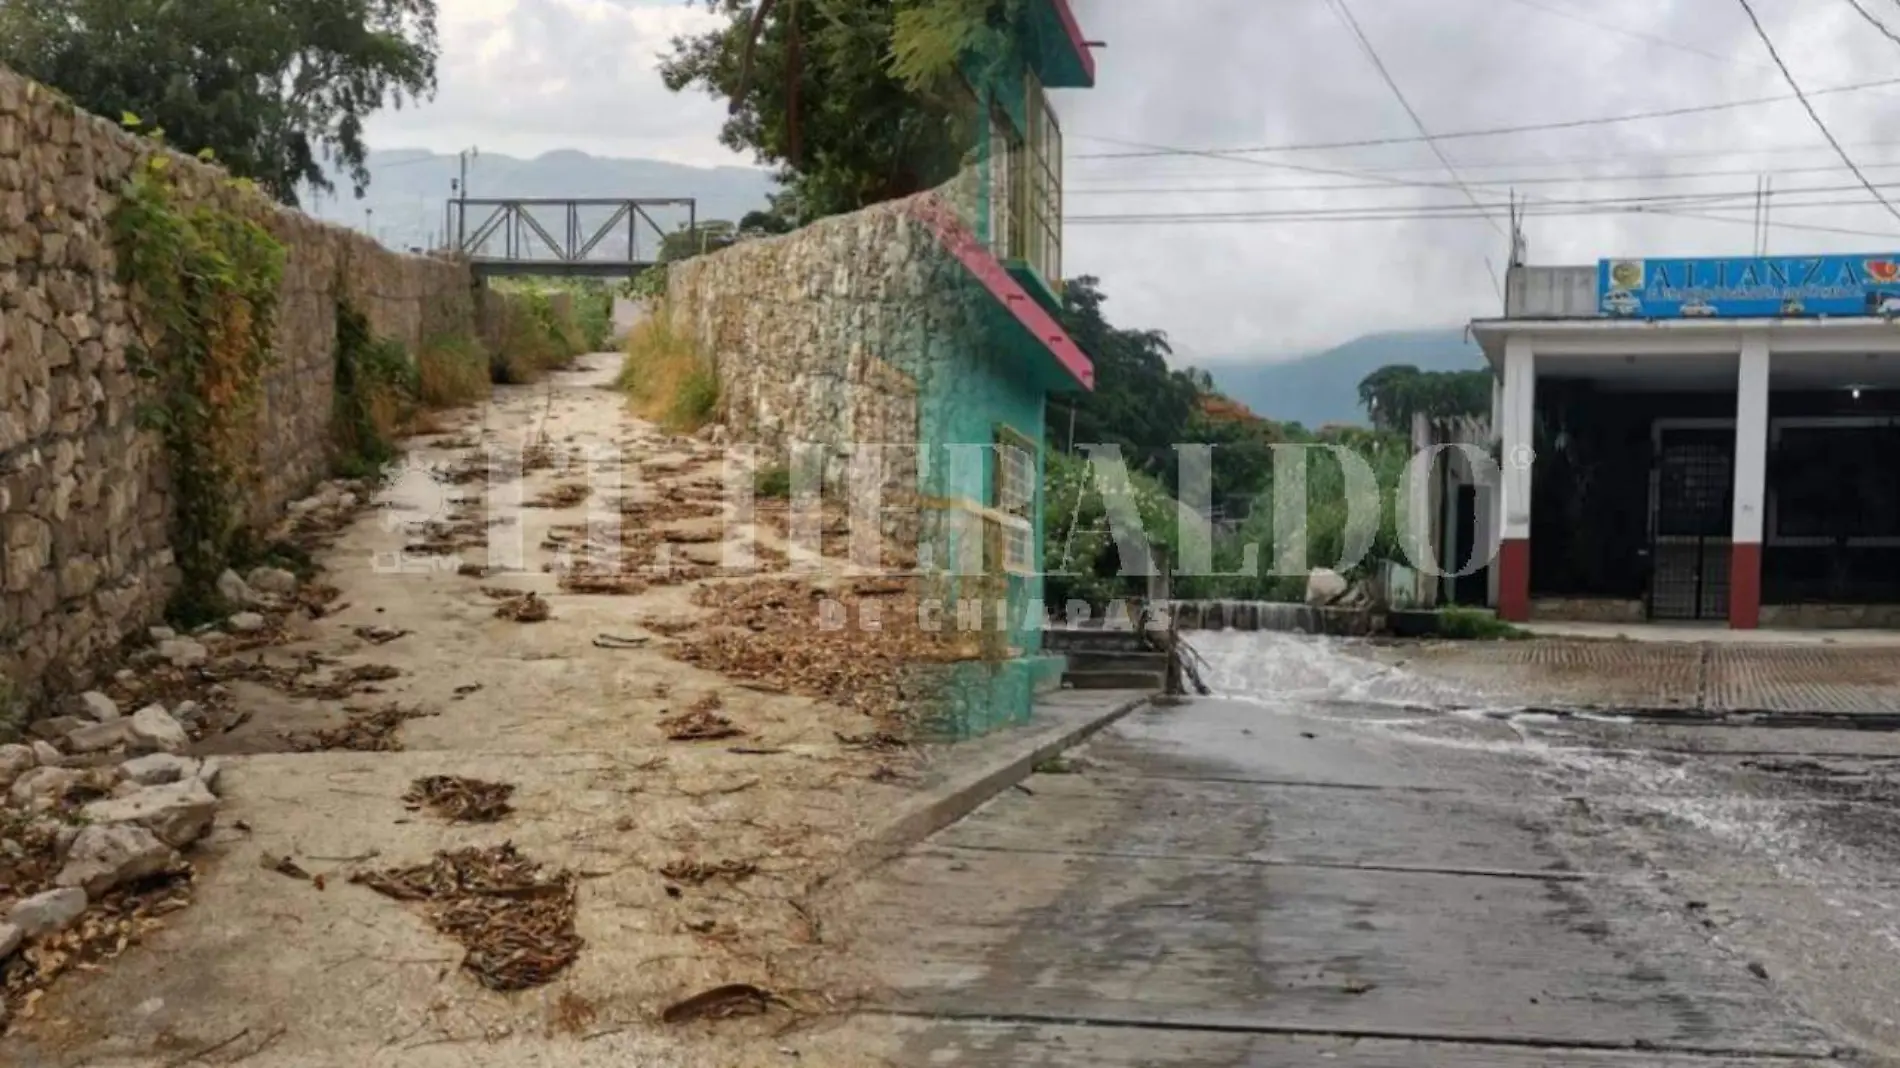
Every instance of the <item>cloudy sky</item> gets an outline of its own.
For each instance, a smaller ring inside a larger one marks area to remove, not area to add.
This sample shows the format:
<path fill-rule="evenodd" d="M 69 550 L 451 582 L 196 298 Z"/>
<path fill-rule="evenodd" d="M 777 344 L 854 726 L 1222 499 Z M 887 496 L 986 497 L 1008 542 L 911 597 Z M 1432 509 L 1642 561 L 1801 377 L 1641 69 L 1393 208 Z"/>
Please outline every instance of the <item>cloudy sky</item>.
<path fill-rule="evenodd" d="M 1375 330 L 1452 324 L 1500 310 L 1493 272 L 1504 270 L 1509 244 L 1451 182 L 1431 147 L 1416 140 L 1367 147 L 1263 152 L 1238 150 L 1419 136 L 1418 129 L 1330 0 L 1073 0 L 1088 37 L 1102 41 L 1097 90 L 1057 94 L 1069 151 L 1065 273 L 1101 275 L 1117 323 L 1168 330 L 1187 361 L 1272 357 L 1318 348 Z M 1756 173 L 1774 172 L 1773 252 L 1900 250 L 1900 222 L 1860 187 L 1795 100 L 1676 117 L 1495 136 L 1441 138 L 1438 144 L 1484 206 L 1504 202 L 1512 188 L 1544 206 L 1525 223 L 1531 262 L 1584 264 L 1604 255 L 1749 254 Z M 1426 129 L 1437 135 L 1610 117 L 1787 95 L 1788 89 L 1737 0 L 1344 0 Z M 441 93 L 431 104 L 378 117 L 371 132 L 377 147 L 481 148 L 528 156 L 561 147 L 706 165 L 745 163 L 716 144 L 721 107 L 705 97 L 673 97 L 658 81 L 655 58 L 672 35 L 705 26 L 708 15 L 677 0 L 443 0 Z M 1900 44 L 1869 25 L 1856 5 L 1900 32 L 1900 0 L 1751 0 L 1799 85 L 1810 91 L 1900 77 Z M 1900 205 L 1900 85 L 1816 95 L 1812 104 L 1871 180 Z M 1726 195 L 1731 199 L 1655 202 L 1641 215 L 1575 201 Z M 1361 209 L 1388 218 L 1297 222 L 1260 213 Z M 1418 218 L 1419 207 L 1462 207 L 1465 218 Z"/>

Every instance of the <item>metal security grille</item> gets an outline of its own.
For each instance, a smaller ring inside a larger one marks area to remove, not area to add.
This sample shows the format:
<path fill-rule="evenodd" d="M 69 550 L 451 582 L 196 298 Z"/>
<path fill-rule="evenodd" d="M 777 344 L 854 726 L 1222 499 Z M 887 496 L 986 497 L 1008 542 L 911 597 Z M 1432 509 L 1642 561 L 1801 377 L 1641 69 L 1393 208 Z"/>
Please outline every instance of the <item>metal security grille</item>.
<path fill-rule="evenodd" d="M 1662 429 L 1659 443 L 1649 615 L 1656 619 L 1683 620 L 1726 618 L 1728 608 L 1734 433 L 1731 429 Z"/>

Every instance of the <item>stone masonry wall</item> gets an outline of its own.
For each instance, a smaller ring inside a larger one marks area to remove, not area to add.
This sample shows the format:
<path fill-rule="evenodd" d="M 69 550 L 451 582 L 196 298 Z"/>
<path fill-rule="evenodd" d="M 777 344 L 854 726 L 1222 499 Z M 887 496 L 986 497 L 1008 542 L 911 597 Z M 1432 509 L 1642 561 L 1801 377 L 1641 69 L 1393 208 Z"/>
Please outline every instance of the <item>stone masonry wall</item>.
<path fill-rule="evenodd" d="M 929 403 L 932 373 L 949 369 L 951 347 L 984 337 L 979 307 L 966 272 L 913 214 L 913 200 L 903 200 L 821 220 L 791 234 L 745 242 L 671 266 L 664 312 L 714 361 L 721 384 L 723 415 L 735 439 L 777 448 L 793 442 L 917 444 L 923 403 Z"/>
<path fill-rule="evenodd" d="M 164 450 L 157 434 L 136 426 L 140 385 L 127 361 L 134 314 L 119 276 L 110 222 L 123 182 L 153 146 L 10 71 L 0 70 L 0 675 L 16 699 L 72 684 L 96 657 L 160 615 L 175 580 L 167 535 L 171 503 Z M 272 362 L 260 411 L 259 480 L 246 492 L 246 515 L 261 524 L 314 484 L 327 470 L 337 301 L 345 298 L 367 315 L 374 331 L 414 348 L 435 334 L 475 329 L 471 279 L 465 263 L 393 253 L 365 238 L 235 190 L 220 170 L 176 154 L 171 158 L 184 203 L 217 203 L 258 212 L 288 251 Z"/>

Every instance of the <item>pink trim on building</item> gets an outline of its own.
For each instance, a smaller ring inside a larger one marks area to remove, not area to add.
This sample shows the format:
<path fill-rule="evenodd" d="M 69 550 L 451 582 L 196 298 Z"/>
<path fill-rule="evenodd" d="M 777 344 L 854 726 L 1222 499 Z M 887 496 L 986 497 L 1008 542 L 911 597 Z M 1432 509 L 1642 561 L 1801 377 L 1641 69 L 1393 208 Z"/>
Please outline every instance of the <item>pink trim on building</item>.
<path fill-rule="evenodd" d="M 1044 307 L 1019 284 L 942 199 L 934 195 L 925 195 L 912 201 L 908 212 L 929 228 L 943 246 L 1039 341 L 1046 346 L 1057 361 L 1085 390 L 1093 391 L 1095 380 L 1093 362 Z"/>
<path fill-rule="evenodd" d="M 1092 51 L 1087 44 L 1069 0 L 1049 0 L 1053 7 L 1080 59 L 1089 81 L 1093 83 L 1096 73 L 1095 59 Z"/>

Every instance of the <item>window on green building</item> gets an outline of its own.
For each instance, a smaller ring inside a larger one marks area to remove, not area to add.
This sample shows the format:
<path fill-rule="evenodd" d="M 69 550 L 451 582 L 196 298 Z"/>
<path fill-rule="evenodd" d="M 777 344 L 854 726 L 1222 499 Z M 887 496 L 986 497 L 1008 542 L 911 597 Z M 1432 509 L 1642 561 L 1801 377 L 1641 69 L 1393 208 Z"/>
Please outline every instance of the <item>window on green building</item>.
<path fill-rule="evenodd" d="M 1051 286 L 1059 285 L 1062 277 L 1061 248 L 1063 143 L 1059 122 L 1039 81 L 1031 73 L 1026 80 L 1026 158 L 1016 172 L 1016 188 L 1012 200 L 1020 203 L 1024 242 L 1014 246 L 1014 257 L 1025 261 Z"/>
<path fill-rule="evenodd" d="M 1006 427 L 997 430 L 995 472 L 991 505 L 999 515 L 1001 524 L 1003 568 L 1008 572 L 1026 573 L 1034 570 L 1034 512 L 1036 493 L 1036 445 L 1027 438 Z"/>

